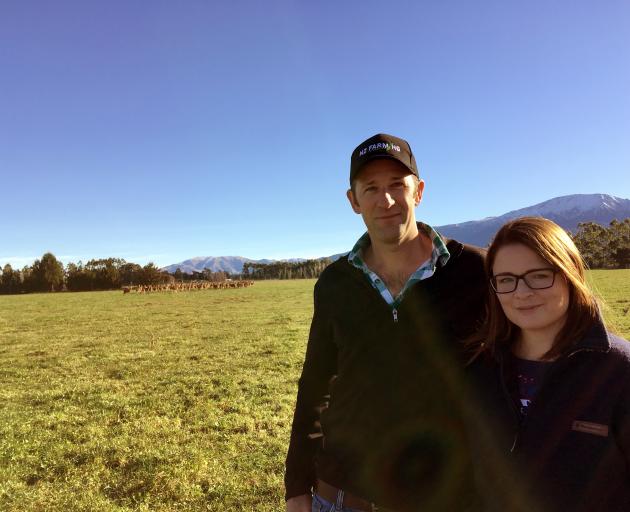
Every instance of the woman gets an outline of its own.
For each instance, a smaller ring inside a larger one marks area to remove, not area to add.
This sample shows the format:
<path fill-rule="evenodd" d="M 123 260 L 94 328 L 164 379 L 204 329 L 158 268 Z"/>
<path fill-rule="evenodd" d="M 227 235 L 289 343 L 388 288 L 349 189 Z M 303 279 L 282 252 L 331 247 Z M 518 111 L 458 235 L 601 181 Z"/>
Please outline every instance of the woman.
<path fill-rule="evenodd" d="M 491 287 L 484 326 L 477 339 L 476 357 L 469 368 L 478 385 L 479 402 L 475 402 L 475 424 L 471 432 L 471 443 L 476 451 L 478 485 L 488 510 L 567 511 L 630 511 L 630 344 L 605 329 L 596 300 L 585 279 L 585 267 L 577 249 L 565 231 L 553 222 L 543 218 L 525 217 L 509 222 L 500 229 L 488 251 L 486 265 Z"/>

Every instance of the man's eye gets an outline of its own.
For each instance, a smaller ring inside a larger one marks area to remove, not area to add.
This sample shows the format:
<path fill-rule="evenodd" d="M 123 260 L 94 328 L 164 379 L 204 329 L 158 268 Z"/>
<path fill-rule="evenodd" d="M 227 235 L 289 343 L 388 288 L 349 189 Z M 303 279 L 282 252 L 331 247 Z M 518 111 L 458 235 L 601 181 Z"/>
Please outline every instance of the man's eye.
<path fill-rule="evenodd" d="M 374 186 L 369 186 L 364 189 L 365 192 L 372 192 L 376 190 L 376 187 Z"/>

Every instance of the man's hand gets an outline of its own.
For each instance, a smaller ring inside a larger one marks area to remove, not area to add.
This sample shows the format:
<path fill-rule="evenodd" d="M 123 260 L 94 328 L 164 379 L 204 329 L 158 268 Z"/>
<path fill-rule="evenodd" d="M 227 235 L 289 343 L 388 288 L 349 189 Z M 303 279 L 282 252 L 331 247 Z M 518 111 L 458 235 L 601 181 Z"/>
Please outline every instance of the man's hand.
<path fill-rule="evenodd" d="M 311 512 L 312 508 L 312 497 L 308 494 L 304 494 L 289 499 L 286 503 L 286 512 Z"/>

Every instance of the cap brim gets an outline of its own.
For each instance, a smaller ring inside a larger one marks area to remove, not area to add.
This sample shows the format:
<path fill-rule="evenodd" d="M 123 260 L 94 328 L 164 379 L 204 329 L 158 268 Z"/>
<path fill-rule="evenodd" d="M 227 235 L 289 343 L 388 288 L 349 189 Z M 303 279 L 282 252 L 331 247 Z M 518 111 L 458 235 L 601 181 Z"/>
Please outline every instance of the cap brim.
<path fill-rule="evenodd" d="M 419 179 L 419 172 L 415 171 L 408 165 L 404 163 L 399 159 L 392 155 L 386 154 L 375 154 L 365 158 L 359 167 L 355 168 L 350 177 L 351 183 L 357 177 L 360 172 L 365 166 L 369 162 L 379 159 L 388 159 L 396 161 L 409 170 L 410 174 L 416 175 Z"/>

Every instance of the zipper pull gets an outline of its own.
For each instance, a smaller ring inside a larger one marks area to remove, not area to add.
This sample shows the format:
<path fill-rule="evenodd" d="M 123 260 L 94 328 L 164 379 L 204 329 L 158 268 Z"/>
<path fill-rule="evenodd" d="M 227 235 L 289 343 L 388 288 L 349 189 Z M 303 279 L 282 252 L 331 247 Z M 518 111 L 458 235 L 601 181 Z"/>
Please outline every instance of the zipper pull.
<path fill-rule="evenodd" d="M 398 321 L 398 312 L 396 308 L 393 308 L 392 312 L 393 316 L 393 319 L 396 324 Z"/>

